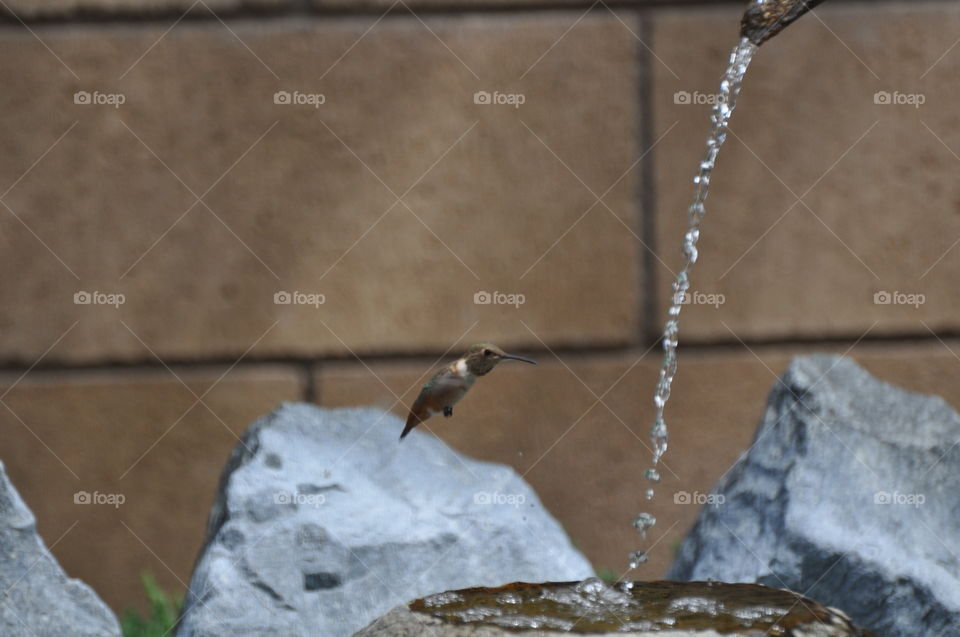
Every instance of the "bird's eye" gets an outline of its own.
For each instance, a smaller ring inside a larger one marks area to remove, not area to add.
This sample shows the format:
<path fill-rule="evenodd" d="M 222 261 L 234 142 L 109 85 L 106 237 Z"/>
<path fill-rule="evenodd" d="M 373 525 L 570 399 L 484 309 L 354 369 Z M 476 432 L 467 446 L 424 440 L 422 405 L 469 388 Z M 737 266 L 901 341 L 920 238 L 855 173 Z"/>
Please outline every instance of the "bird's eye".
<path fill-rule="evenodd" d="M 483 352 L 485 356 L 490 356 L 494 353 L 490 350 L 485 348 L 484 352 Z"/>

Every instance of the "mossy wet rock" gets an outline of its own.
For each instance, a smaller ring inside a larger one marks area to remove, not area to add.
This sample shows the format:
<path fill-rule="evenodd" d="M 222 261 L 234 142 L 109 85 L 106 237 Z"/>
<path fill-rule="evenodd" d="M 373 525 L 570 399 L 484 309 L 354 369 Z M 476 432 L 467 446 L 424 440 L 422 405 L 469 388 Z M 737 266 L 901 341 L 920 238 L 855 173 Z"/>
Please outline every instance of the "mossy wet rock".
<path fill-rule="evenodd" d="M 853 626 L 843 614 L 791 592 L 747 584 L 652 582 L 636 582 L 629 591 L 593 579 L 582 582 L 537 584 L 517 583 L 498 588 L 474 588 L 436 594 L 395 609 L 357 633 L 355 637 L 504 637 L 533 634 L 554 637 L 575 633 L 624 637 L 717 637 L 724 635 L 783 637 L 869 637 L 867 633 Z"/>
<path fill-rule="evenodd" d="M 588 562 L 573 546 L 527 484 L 509 467 L 474 460 L 455 452 L 433 436 L 415 429 L 402 443 L 397 441 L 404 422 L 378 409 L 324 409 L 302 404 L 287 404 L 249 428 L 226 466 L 211 515 L 207 540 L 192 577 L 179 637 L 222 635 L 263 637 L 299 635 L 348 636 L 393 607 L 425 594 L 472 585 L 494 586 L 517 580 L 577 579 L 594 575 Z"/>
<path fill-rule="evenodd" d="M 61 637 L 68 635 L 75 637 L 119 637 L 120 629 L 116 618 L 94 591 L 81 581 L 69 578 L 51 554 L 38 534 L 34 517 L 8 478 L 2 463 L 0 463 L 0 591 L 0 636 Z M 97 549 L 108 550 L 104 545 Z"/>
<path fill-rule="evenodd" d="M 716 486 L 713 500 L 722 504 L 704 507 L 667 577 L 674 579 L 710 579 L 787 587 L 844 610 L 855 622 L 885 637 L 960 635 L 960 444 L 960 416 L 940 398 L 909 392 L 879 381 L 849 359 L 832 356 L 813 356 L 796 359 L 775 387 L 751 448 Z"/>

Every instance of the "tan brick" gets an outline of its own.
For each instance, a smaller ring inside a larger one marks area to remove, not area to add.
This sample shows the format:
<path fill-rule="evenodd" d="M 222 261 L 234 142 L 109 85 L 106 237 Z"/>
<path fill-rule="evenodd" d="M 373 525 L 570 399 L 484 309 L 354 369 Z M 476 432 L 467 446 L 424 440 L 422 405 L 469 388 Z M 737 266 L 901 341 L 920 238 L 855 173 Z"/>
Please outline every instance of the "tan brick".
<path fill-rule="evenodd" d="M 207 518 L 222 467 L 240 435 L 252 421 L 284 400 L 295 400 L 302 396 L 301 376 L 284 367 L 236 368 L 217 383 L 224 369 L 175 370 L 186 383 L 189 391 L 165 370 L 106 373 L 31 373 L 2 400 L 7 408 L 0 411 L 6 453 L 2 458 L 10 477 L 37 518 L 40 532 L 68 574 L 89 583 L 116 612 L 145 604 L 140 572 L 151 571 L 166 590 L 184 591 L 205 532 Z M 119 508 L 104 504 L 74 504 L 75 493 L 121 494 L 126 500 Z M 15 379 L 8 375 L 2 382 L 4 394 Z M 191 391 L 204 398 L 199 405 Z"/>
<path fill-rule="evenodd" d="M 21 18 L 66 17 L 91 14 L 112 16 L 165 14 L 189 11 L 193 7 L 191 15 L 204 16 L 211 12 L 229 16 L 230 12 L 251 8 L 261 11 L 273 9 L 282 10 L 298 4 L 287 0 L 204 0 L 204 4 L 194 7 L 194 0 L 7 0 L 8 8 Z M 404 3 L 411 9 L 436 8 L 471 9 L 479 7 L 494 8 L 522 6 L 536 7 L 556 3 L 539 0 L 408 0 Z M 384 11 L 396 4 L 393 0 L 311 0 L 310 4 L 320 9 L 349 10 L 379 9 Z M 591 5 L 581 0 L 562 0 L 562 4 L 584 11 Z M 634 5 L 648 4 L 653 0 L 631 0 Z M 677 0 L 678 3 L 693 2 L 697 0 Z M 397 11 L 403 11 L 404 7 L 400 5 Z"/>
<path fill-rule="evenodd" d="M 173 13 L 207 16 L 249 7 L 258 9 L 277 8 L 287 4 L 287 0 L 203 0 L 202 4 L 193 0 L 6 0 L 5 9 L 22 19 L 99 15 L 99 16 L 122 15 L 135 15 L 140 16 Z"/>
<path fill-rule="evenodd" d="M 684 313 L 683 332 L 693 338 L 771 338 L 831 335 L 857 336 L 876 322 L 874 333 L 928 335 L 927 328 L 957 329 L 956 272 L 960 262 L 958 219 L 960 212 L 960 183 L 956 178 L 960 137 L 956 107 L 960 87 L 954 79 L 960 71 L 960 54 L 951 49 L 960 25 L 960 10 L 955 4 L 921 2 L 822 6 L 762 47 L 749 70 L 732 124 L 732 131 L 715 172 L 701 244 L 701 260 L 693 274 L 693 289 L 727 296 L 721 309 L 693 308 Z M 654 62 L 655 137 L 677 123 L 656 148 L 656 216 L 658 251 L 675 270 L 693 187 L 691 180 L 704 149 L 709 106 L 674 104 L 676 92 L 714 94 L 735 39 L 738 11 L 733 9 L 659 12 L 653 17 L 654 49 L 662 63 Z M 880 291 L 924 294 L 927 302 L 919 308 L 874 304 L 874 295 Z M 921 107 L 875 104 L 876 92 L 922 93 L 926 101 Z M 670 275 L 664 266 L 659 271 L 661 308 L 667 299 Z M 796 199 L 790 192 L 808 195 L 790 211 Z"/>
<path fill-rule="evenodd" d="M 633 19 L 594 14 L 570 28 L 580 14 L 560 12 L 545 16 L 497 16 L 383 20 L 371 17 L 231 24 L 235 36 L 218 22 L 178 25 L 164 37 L 159 27 L 41 29 L 36 32 L 80 79 L 76 79 L 29 33 L 0 35 L 3 122 L 0 137 L 0 184 L 15 185 L 3 199 L 24 223 L 0 208 L 1 263 L 8 276 L 0 294 L 1 357 L 31 363 L 77 320 L 80 324 L 49 353 L 49 359 L 79 361 L 151 358 L 147 346 L 163 358 L 237 357 L 257 342 L 255 355 L 313 355 L 359 351 L 441 351 L 477 322 L 476 335 L 504 344 L 621 343 L 630 340 L 638 320 L 639 268 L 635 197 L 637 178 L 637 41 L 624 24 L 638 27 Z M 73 294 L 80 291 L 123 292 L 127 302 L 118 309 L 73 305 Z M 127 100 L 120 108 L 73 104 L 74 91 L 122 93 Z M 524 293 L 527 302 L 518 308 L 473 303 L 478 290 Z M 277 291 L 323 293 L 326 303 L 319 309 L 273 303 Z M 325 95 L 320 108 L 273 103 L 277 90 Z M 523 106 L 474 104 L 475 91 L 523 93 Z M 203 204 L 187 211 L 197 196 L 212 187 Z M 611 185 L 605 200 L 577 221 Z M 404 204 L 390 205 L 409 188 Z"/>
<path fill-rule="evenodd" d="M 545 0 L 410 0 L 405 2 L 408 8 L 413 9 L 423 8 L 460 9 L 468 10 L 478 8 L 503 8 L 528 7 L 532 10 L 545 5 L 555 6 L 559 4 L 565 6 L 576 7 L 582 12 L 590 9 L 593 3 L 576 0 L 562 0 L 558 3 Z M 372 8 L 386 10 L 396 3 L 392 0 L 310 0 L 313 6 L 324 9 L 344 9 Z M 650 4 L 656 0 L 630 0 L 630 4 L 640 6 L 646 4 Z M 698 0 L 676 0 L 676 4 L 692 3 Z M 606 11 L 607 7 L 602 5 L 591 10 L 601 12 Z"/>
<path fill-rule="evenodd" d="M 769 392 L 793 355 L 810 353 L 809 349 L 759 349 L 753 354 L 743 351 L 704 354 L 684 353 L 668 413 L 671 441 L 655 501 L 648 503 L 643 494 L 648 484 L 642 476 L 651 459 L 646 440 L 654 409 L 650 397 L 656 380 L 658 355 L 650 353 L 634 366 L 638 354 L 564 358 L 562 363 L 542 357 L 538 368 L 505 364 L 480 382 L 457 407 L 452 420 L 432 419 L 424 425 L 460 452 L 481 459 L 505 463 L 522 473 L 596 567 L 624 571 L 628 551 L 644 546 L 630 524 L 637 511 L 648 510 L 658 518 L 650 567 L 634 574 L 641 578 L 662 577 L 672 559 L 673 549 L 696 518 L 697 507 L 674 504 L 673 495 L 679 491 L 707 493 L 750 444 Z M 316 386 L 321 403 L 327 406 L 394 405 L 393 391 L 410 403 L 432 368 L 431 360 L 416 364 L 384 364 L 372 366 L 373 373 L 356 363 L 321 367 Z M 919 392 L 942 393 L 953 406 L 960 406 L 960 390 L 954 381 L 960 360 L 940 344 L 911 347 L 860 346 L 849 354 L 880 378 Z M 841 354 L 849 347 L 838 345 L 831 349 Z M 960 343 L 949 344 L 959 354 Z M 593 393 L 604 397 L 599 405 Z"/>

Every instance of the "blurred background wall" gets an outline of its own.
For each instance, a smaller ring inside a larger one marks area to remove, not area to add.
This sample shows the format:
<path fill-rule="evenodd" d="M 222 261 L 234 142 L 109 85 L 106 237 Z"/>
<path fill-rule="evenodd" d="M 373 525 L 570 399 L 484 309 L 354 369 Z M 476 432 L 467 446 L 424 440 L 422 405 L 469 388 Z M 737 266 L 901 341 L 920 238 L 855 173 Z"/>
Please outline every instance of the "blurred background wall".
<path fill-rule="evenodd" d="M 957 281 L 960 258 L 960 46 L 960 7 L 950 2 L 829 2 L 763 47 L 751 68 L 715 179 L 690 304 L 683 312 L 680 369 L 668 415 L 672 440 L 654 505 L 643 501 L 660 329 L 714 93 L 736 35 L 743 3 L 372 0 L 6 0 L 0 35 L 0 327 L 2 460 L 37 518 L 41 533 L 68 572 L 89 582 L 117 611 L 141 603 L 140 571 L 151 570 L 168 589 L 185 589 L 223 462 L 247 424 L 282 401 L 305 400 L 328 406 L 375 404 L 401 413 L 428 373 L 475 341 L 488 340 L 541 361 L 538 368 L 504 365 L 476 387 L 451 420 L 430 427 L 456 450 L 516 467 L 597 567 L 621 575 L 628 551 L 641 546 L 629 522 L 641 508 L 657 514 L 652 561 L 637 576 L 660 577 L 697 512 L 697 502 L 748 446 L 771 386 L 792 355 L 824 350 L 852 356 L 880 378 L 960 404 Z"/>

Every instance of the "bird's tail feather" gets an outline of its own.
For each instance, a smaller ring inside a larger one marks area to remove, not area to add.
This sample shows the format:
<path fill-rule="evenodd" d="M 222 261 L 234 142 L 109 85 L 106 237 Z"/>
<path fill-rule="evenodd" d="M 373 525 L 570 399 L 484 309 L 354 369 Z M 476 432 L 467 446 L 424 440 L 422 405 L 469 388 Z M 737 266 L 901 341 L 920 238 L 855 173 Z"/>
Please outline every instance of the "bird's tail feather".
<path fill-rule="evenodd" d="M 404 430 L 402 432 L 399 438 L 401 442 L 408 434 L 412 429 L 422 422 L 420 417 L 413 411 L 411 411 L 407 419 Z"/>

